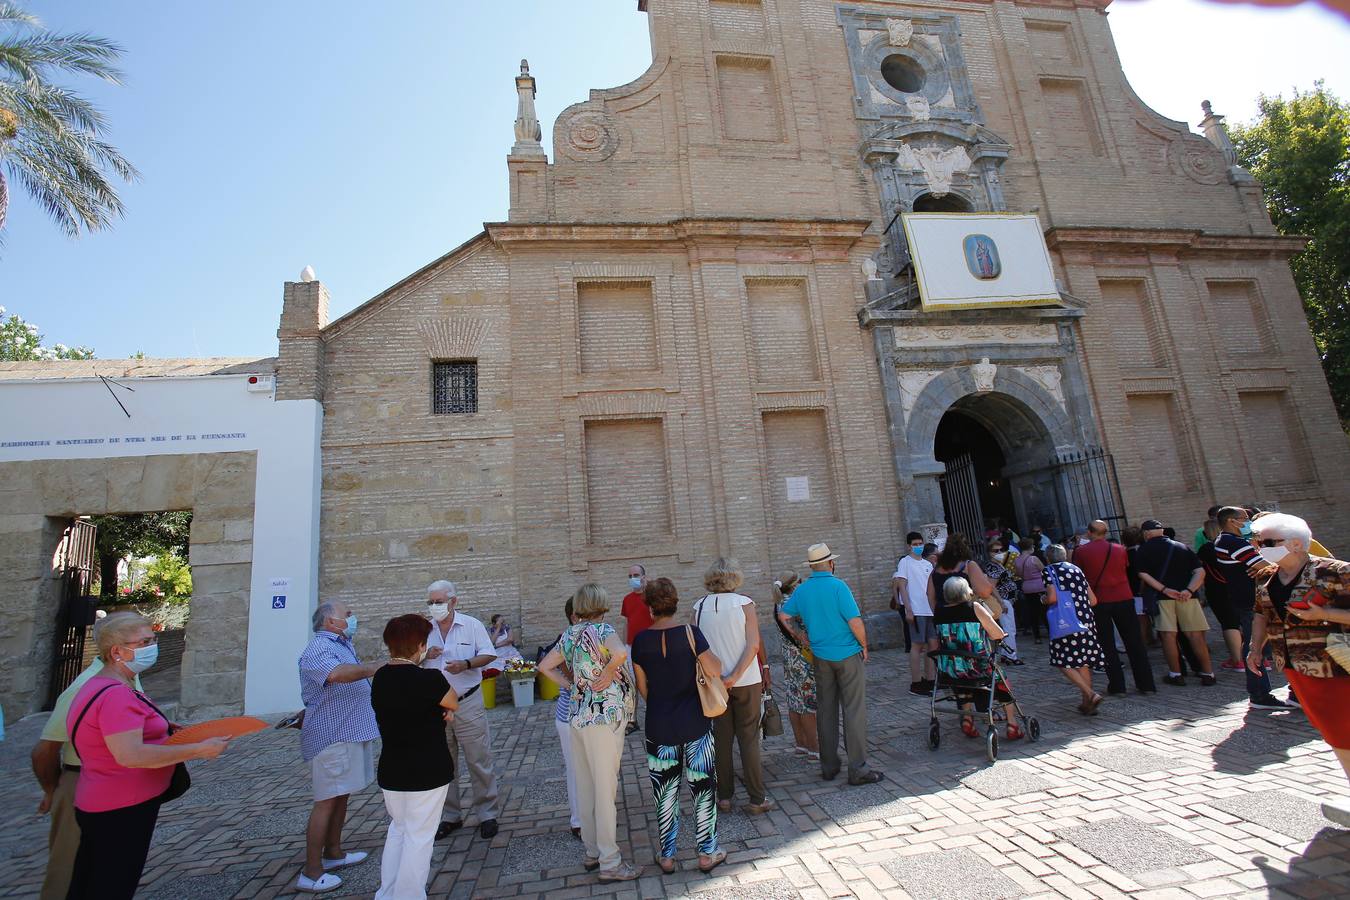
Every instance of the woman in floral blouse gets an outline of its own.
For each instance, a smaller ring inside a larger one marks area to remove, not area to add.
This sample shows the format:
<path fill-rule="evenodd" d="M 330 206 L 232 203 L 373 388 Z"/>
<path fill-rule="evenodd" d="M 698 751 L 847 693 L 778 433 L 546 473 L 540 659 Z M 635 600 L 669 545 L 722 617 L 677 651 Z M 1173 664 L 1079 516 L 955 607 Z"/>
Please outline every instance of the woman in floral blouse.
<path fill-rule="evenodd" d="M 586 871 L 599 870 L 600 882 L 631 881 L 641 876 L 641 869 L 623 861 L 616 837 L 616 795 L 626 727 L 635 714 L 634 690 L 625 665 L 627 651 L 613 626 L 602 621 L 610 606 L 606 590 L 590 582 L 582 586 L 573 597 L 573 612 L 577 621 L 562 633 L 559 643 L 540 662 L 540 672 L 572 693 L 571 736 Z"/>
<path fill-rule="evenodd" d="M 1350 563 L 1309 554 L 1312 536 L 1306 521 L 1292 515 L 1277 513 L 1260 517 L 1252 522 L 1253 541 L 1259 545 L 1262 558 L 1275 567 L 1273 574 L 1258 583 L 1250 649 L 1245 665 L 1254 673 L 1260 674 L 1265 643 L 1269 640 L 1276 666 L 1283 670 L 1309 721 L 1320 731 L 1350 778 L 1350 672 L 1328 652 L 1329 646 L 1345 640 L 1350 628 Z M 1323 813 L 1343 825 L 1350 825 L 1350 802 L 1325 802 Z"/>

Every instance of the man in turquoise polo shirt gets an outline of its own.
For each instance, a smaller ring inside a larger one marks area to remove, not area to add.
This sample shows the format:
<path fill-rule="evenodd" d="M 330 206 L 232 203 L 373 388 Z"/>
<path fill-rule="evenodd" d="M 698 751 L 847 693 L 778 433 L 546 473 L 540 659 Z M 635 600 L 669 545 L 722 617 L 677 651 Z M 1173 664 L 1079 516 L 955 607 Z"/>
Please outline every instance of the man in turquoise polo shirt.
<path fill-rule="evenodd" d="M 823 779 L 827 781 L 837 778 L 841 765 L 838 750 L 840 705 L 843 709 L 845 743 L 849 766 L 848 782 L 852 785 L 872 784 L 883 779 L 882 772 L 867 769 L 865 756 L 867 727 L 865 691 L 865 665 L 868 655 L 866 635 L 859 608 L 847 584 L 833 574 L 837 557 L 824 542 L 809 547 L 806 562 L 813 572 L 792 594 L 782 608 L 781 616 L 789 626 L 791 617 L 799 616 L 805 625 L 815 666 L 817 701 L 817 726 Z"/>

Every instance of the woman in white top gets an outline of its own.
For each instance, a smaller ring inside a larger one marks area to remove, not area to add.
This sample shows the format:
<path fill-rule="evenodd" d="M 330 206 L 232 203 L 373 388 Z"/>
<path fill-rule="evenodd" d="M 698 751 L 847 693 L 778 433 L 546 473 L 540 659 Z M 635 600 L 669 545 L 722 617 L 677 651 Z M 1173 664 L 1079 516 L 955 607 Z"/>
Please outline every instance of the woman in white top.
<path fill-rule="evenodd" d="M 758 621 L 752 599 L 735 591 L 744 583 L 739 564 L 735 559 L 717 558 L 704 576 L 705 587 L 709 594 L 693 604 L 692 621 L 705 635 L 713 652 L 723 664 L 723 680 L 729 691 L 728 711 L 712 720 L 716 761 L 718 808 L 725 812 L 731 809 L 735 786 L 733 755 L 733 736 L 740 748 L 743 779 L 750 802 L 745 811 L 755 815 L 768 811 L 774 805 L 765 793 L 761 762 L 760 734 L 763 681 L 757 657 L 760 641 Z"/>

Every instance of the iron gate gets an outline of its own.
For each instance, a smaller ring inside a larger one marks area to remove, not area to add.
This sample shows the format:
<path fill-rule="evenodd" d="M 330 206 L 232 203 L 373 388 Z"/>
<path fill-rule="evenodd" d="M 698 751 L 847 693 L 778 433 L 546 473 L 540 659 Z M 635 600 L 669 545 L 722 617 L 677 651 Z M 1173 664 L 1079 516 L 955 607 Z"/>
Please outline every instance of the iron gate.
<path fill-rule="evenodd" d="M 1107 523 L 1111 537 L 1117 540 L 1126 524 L 1126 516 L 1112 456 L 1099 447 L 1090 447 L 1084 451 L 1055 452 L 1051 460 L 1057 508 L 1062 530 L 1067 534 L 1084 527 L 1094 519 L 1101 519 Z"/>
<path fill-rule="evenodd" d="M 65 531 L 58 554 L 60 569 L 60 604 L 57 612 L 52 675 L 45 709 L 51 709 L 60 695 L 82 671 L 86 635 L 92 620 L 94 607 L 89 596 L 92 582 L 97 528 L 88 520 L 74 520 Z"/>
<path fill-rule="evenodd" d="M 945 474 L 940 477 L 940 484 L 946 510 L 949 533 L 962 533 L 972 545 L 978 545 L 984 532 L 984 521 L 979 495 L 974 463 L 970 453 L 960 455 L 945 463 Z"/>

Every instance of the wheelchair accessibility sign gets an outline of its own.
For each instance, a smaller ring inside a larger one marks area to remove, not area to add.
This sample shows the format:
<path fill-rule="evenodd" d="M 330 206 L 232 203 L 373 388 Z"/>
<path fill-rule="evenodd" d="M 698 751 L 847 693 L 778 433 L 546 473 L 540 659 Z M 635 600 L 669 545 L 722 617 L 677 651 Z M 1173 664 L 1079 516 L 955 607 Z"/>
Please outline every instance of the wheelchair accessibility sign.
<path fill-rule="evenodd" d="M 271 607 L 275 610 L 284 610 L 286 607 L 289 584 L 289 578 L 272 578 L 270 582 Z"/>

